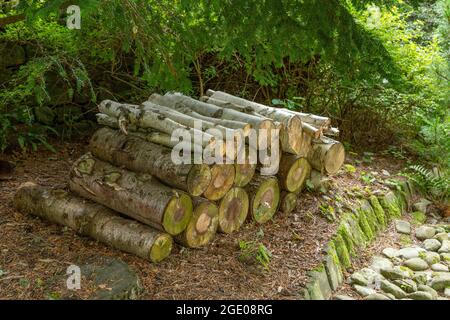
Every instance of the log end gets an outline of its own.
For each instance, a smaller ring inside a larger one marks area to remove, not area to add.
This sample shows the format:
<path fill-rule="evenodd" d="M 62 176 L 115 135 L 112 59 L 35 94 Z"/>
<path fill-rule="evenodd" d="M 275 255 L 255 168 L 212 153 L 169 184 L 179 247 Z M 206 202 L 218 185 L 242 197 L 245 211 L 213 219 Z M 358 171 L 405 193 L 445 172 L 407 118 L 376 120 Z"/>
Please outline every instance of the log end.
<path fill-rule="evenodd" d="M 289 169 L 288 173 L 284 182 L 286 190 L 290 192 L 296 192 L 302 188 L 306 180 L 309 176 L 311 171 L 311 167 L 309 163 L 305 158 L 302 157 L 297 159 Z"/>
<path fill-rule="evenodd" d="M 287 152 L 290 152 L 297 155 L 300 154 L 302 146 L 302 140 L 303 136 L 302 123 L 300 117 L 296 116 L 290 118 L 288 123 L 286 127 L 288 149 Z"/>
<path fill-rule="evenodd" d="M 193 165 L 191 170 L 189 171 L 187 179 L 187 185 L 188 191 L 191 195 L 195 196 L 199 196 L 204 193 L 210 184 L 212 176 L 211 171 L 208 165 L 204 164 L 198 165 Z"/>
<path fill-rule="evenodd" d="M 162 234 L 157 237 L 152 246 L 150 252 L 150 260 L 155 263 L 159 262 L 163 260 L 170 255 L 173 245 L 173 241 L 172 237 L 168 234 Z"/>
<path fill-rule="evenodd" d="M 343 144 L 339 142 L 335 143 L 333 143 L 326 153 L 326 155 L 324 163 L 324 168 L 327 173 L 331 175 L 337 173 L 338 171 L 342 166 L 344 162 L 345 158 L 345 150 Z"/>
<path fill-rule="evenodd" d="M 230 164 L 215 164 L 211 169 L 212 179 L 211 177 L 211 182 L 207 189 L 203 195 L 208 199 L 214 201 L 221 199 L 229 191 L 232 186 L 234 182 L 235 176 L 235 170 L 234 165 Z"/>
<path fill-rule="evenodd" d="M 167 205 L 164 212 L 163 217 L 163 226 L 165 231 L 171 235 L 175 235 L 179 234 L 184 230 L 185 230 L 188 224 L 191 219 L 193 210 L 193 206 L 191 198 L 186 194 L 177 191 L 177 194 L 174 195 Z"/>
<path fill-rule="evenodd" d="M 230 233 L 239 230 L 239 229 L 246 219 L 248 214 L 249 208 L 249 198 L 247 193 L 244 189 L 237 187 L 230 189 L 220 202 L 219 209 L 219 230 L 224 233 Z"/>
<path fill-rule="evenodd" d="M 251 210 L 252 216 L 255 221 L 259 223 L 264 223 L 270 220 L 278 209 L 280 198 L 280 189 L 277 178 L 274 177 L 264 180 L 258 188 L 254 197 L 251 202 Z"/>
<path fill-rule="evenodd" d="M 285 192 L 287 193 L 283 194 L 280 207 L 281 212 L 282 212 L 285 214 L 289 214 L 296 208 L 297 202 L 297 194 L 295 193 L 289 192 Z"/>
<path fill-rule="evenodd" d="M 195 207 L 193 215 L 191 220 L 188 226 L 185 231 L 180 235 L 181 243 L 187 246 L 192 248 L 196 248 L 204 246 L 208 244 L 213 240 L 217 230 L 219 221 L 218 211 L 218 207 L 213 203 L 208 201 L 204 201 Z"/>
<path fill-rule="evenodd" d="M 234 185 L 238 187 L 243 187 L 249 183 L 253 177 L 255 173 L 256 168 L 257 164 L 253 164 L 246 162 L 248 163 L 242 164 L 235 164 L 235 178 Z"/>

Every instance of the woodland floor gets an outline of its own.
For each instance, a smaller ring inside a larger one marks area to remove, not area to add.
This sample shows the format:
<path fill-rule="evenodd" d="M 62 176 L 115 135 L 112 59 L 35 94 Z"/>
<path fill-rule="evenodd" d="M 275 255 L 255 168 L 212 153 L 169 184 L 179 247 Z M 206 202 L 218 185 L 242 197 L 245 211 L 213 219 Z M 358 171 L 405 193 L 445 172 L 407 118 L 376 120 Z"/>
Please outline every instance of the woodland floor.
<path fill-rule="evenodd" d="M 15 153 L 2 157 L 16 164 L 15 173 L 11 180 L 0 181 L 0 299 L 28 299 L 87 298 L 96 288 L 83 286 L 81 290 L 68 292 L 64 285 L 66 269 L 70 264 L 81 265 L 94 262 L 101 256 L 113 257 L 125 261 L 139 275 L 143 288 L 142 299 L 298 299 L 300 290 L 305 284 L 307 271 L 317 266 L 321 260 L 323 246 L 333 234 L 336 224 L 326 220 L 319 212 L 319 201 L 332 200 L 337 195 L 345 197 L 347 192 L 356 186 L 362 189 L 365 185 L 360 178 L 360 171 L 380 173 L 384 169 L 392 174 L 398 172 L 405 165 L 400 160 L 376 154 L 371 162 L 355 164 L 355 159 L 349 156 L 345 163 L 352 163 L 358 170 L 353 174 L 343 172 L 333 178 L 333 188 L 325 196 L 304 192 L 300 194 L 301 199 L 295 211 L 288 216 L 278 213 L 271 222 L 261 226 L 251 223 L 246 224 L 240 231 L 230 235 L 218 234 L 213 243 L 201 250 L 187 249 L 175 246 L 172 255 L 159 264 L 152 264 L 140 258 L 110 248 L 87 237 L 80 237 L 73 230 L 17 212 L 12 205 L 12 197 L 20 184 L 27 181 L 33 181 L 42 185 L 67 189 L 68 172 L 72 163 L 87 150 L 88 140 L 70 143 L 52 142 L 58 151 L 57 155 L 45 150 L 27 154 Z M 240 250 L 237 243 L 241 240 L 256 240 L 256 236 L 273 254 L 269 270 L 263 270 L 257 265 L 245 264 L 239 260 Z M 372 187 L 382 186 L 375 182 Z"/>

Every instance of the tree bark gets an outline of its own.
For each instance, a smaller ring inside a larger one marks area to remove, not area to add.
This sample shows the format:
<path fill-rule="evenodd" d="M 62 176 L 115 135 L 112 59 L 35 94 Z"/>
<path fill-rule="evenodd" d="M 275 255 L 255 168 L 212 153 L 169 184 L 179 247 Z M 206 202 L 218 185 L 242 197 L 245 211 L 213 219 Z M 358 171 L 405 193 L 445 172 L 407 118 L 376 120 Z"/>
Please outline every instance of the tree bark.
<path fill-rule="evenodd" d="M 298 154 L 300 151 L 302 136 L 302 121 L 300 117 L 290 113 L 285 109 L 270 107 L 250 101 L 218 91 L 207 90 L 212 95 L 205 101 L 214 104 L 223 108 L 228 108 L 245 113 L 262 116 L 281 123 L 282 124 L 280 132 L 280 140 L 283 151 L 294 154 Z"/>
<path fill-rule="evenodd" d="M 62 190 L 53 190 L 39 186 L 30 182 L 21 185 L 14 196 L 14 205 L 19 211 L 37 216 L 55 223 L 69 227 L 84 236 L 89 236 L 116 249 L 124 251 L 154 262 L 159 262 L 170 254 L 172 247 L 172 238 L 169 234 L 161 232 L 132 220 L 123 218 L 113 211 L 101 205 L 72 195 Z"/>
<path fill-rule="evenodd" d="M 146 109 L 138 108 L 134 105 L 122 104 L 109 100 L 103 100 L 99 106 L 99 111 L 109 116 L 117 118 L 119 123 L 119 127 L 127 134 L 126 125 L 131 124 L 138 128 L 142 128 L 146 129 L 150 128 L 171 135 L 175 130 L 180 129 L 187 130 L 191 135 L 198 134 L 202 140 L 201 142 L 203 147 L 205 147 L 215 141 L 215 137 L 209 134 L 183 125 L 154 111 Z"/>
<path fill-rule="evenodd" d="M 250 198 L 250 216 L 257 222 L 262 224 L 270 220 L 277 211 L 280 199 L 280 189 L 278 179 L 273 176 L 267 176 L 255 175 L 254 179 L 248 184 L 245 188 Z"/>
<path fill-rule="evenodd" d="M 312 144 L 311 149 L 308 154 L 307 158 L 312 167 L 322 173 L 329 174 L 334 174 L 340 169 L 344 162 L 345 158 L 345 151 L 343 145 L 339 142 L 327 137 L 322 137 L 321 139 L 317 139 L 313 140 Z"/>
<path fill-rule="evenodd" d="M 194 209 L 192 217 L 186 229 L 180 234 L 174 237 L 175 241 L 186 247 L 196 248 L 204 246 L 208 244 L 213 240 L 217 230 L 219 222 L 219 211 L 217 205 L 203 198 L 197 197 L 193 199 L 194 205 Z"/>
<path fill-rule="evenodd" d="M 227 193 L 221 200 L 219 206 L 219 230 L 224 233 L 231 233 L 240 229 L 240 228 L 245 221 L 247 217 L 249 210 L 249 199 L 248 195 L 244 189 L 238 187 L 234 187 L 227 192 Z"/>
<path fill-rule="evenodd" d="M 221 199 L 230 189 L 233 185 L 235 177 L 235 170 L 234 165 L 230 164 L 216 164 L 211 167 L 211 180 L 210 184 L 206 190 L 203 194 L 205 198 L 214 201 Z"/>
<path fill-rule="evenodd" d="M 153 176 L 146 174 L 138 174 L 119 168 L 97 159 L 89 153 L 83 156 L 74 163 L 69 178 L 71 190 L 84 197 L 106 206 L 160 230 L 165 231 L 172 235 L 177 235 L 185 229 L 192 215 L 192 200 L 188 195 L 181 191 L 169 188 L 158 181 Z"/>
<path fill-rule="evenodd" d="M 278 174 L 279 181 L 282 189 L 291 192 L 298 192 L 303 186 L 305 182 L 309 177 L 311 169 L 311 167 L 306 158 L 288 154 L 283 154 L 281 158 L 280 164 L 280 168 Z"/>
<path fill-rule="evenodd" d="M 211 181 L 211 171 L 208 165 L 204 164 L 185 164 L 177 165 L 172 161 L 171 150 L 160 145 L 145 141 L 137 137 L 129 136 L 125 135 L 116 130 L 106 128 L 102 128 L 95 132 L 90 141 L 90 150 L 94 156 L 101 160 L 106 161 L 116 166 L 125 168 L 132 171 L 146 173 L 153 175 L 166 184 L 185 191 L 194 196 L 200 196 L 208 187 Z"/>

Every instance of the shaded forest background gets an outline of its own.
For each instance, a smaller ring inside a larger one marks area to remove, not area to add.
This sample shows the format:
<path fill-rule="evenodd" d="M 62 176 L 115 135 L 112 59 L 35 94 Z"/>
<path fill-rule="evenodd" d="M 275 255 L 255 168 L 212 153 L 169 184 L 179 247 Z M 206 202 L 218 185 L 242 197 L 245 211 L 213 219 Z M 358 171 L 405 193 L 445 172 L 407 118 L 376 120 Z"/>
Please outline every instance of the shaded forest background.
<path fill-rule="evenodd" d="M 66 139 L 78 138 L 95 126 L 96 103 L 106 98 L 135 103 L 146 99 L 151 93 L 175 90 L 198 97 L 208 88 L 221 90 L 253 100 L 332 117 L 335 126 L 341 128 L 341 138 L 349 150 L 371 150 L 387 152 L 396 157 L 410 156 L 439 170 L 439 174 L 447 177 L 450 163 L 450 89 L 450 1 L 373 1 L 369 6 L 366 1 L 324 0 L 320 1 L 272 0 L 225 1 L 221 0 L 179 1 L 159 0 L 97 0 L 73 1 L 54 0 L 50 1 L 3 1 L 0 13 L 0 149 L 4 153 L 15 149 L 36 150 L 40 144 L 52 150 L 51 138 Z M 81 29 L 69 30 L 66 25 L 66 7 L 77 3 L 81 9 Z"/>

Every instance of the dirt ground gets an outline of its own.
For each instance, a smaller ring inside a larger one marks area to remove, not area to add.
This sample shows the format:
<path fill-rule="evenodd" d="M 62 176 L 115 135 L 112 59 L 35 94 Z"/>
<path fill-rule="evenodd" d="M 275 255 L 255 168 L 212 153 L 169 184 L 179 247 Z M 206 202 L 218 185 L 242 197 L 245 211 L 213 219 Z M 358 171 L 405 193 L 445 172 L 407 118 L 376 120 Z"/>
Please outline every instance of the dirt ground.
<path fill-rule="evenodd" d="M 115 257 L 129 264 L 139 275 L 144 289 L 141 299 L 298 299 L 300 291 L 306 280 L 306 271 L 315 268 L 322 259 L 323 247 L 333 234 L 336 224 L 327 220 L 320 212 L 318 204 L 327 202 L 334 206 L 337 199 L 350 197 L 350 190 L 363 190 L 366 185 L 360 178 L 362 172 L 388 170 L 391 174 L 399 171 L 404 166 L 401 160 L 376 155 L 369 164 L 354 162 L 361 157 L 351 154 L 345 162 L 357 166 L 357 172 L 352 174 L 344 171 L 332 178 L 333 186 L 326 195 L 304 192 L 299 195 L 300 200 L 295 211 L 289 215 L 278 213 L 270 223 L 262 225 L 248 223 L 238 232 L 229 235 L 219 234 L 210 245 L 202 249 L 186 249 L 176 245 L 170 257 L 158 264 L 153 264 L 140 258 L 110 248 L 89 238 L 78 236 L 73 230 L 16 211 L 11 203 L 15 191 L 22 182 L 31 181 L 47 186 L 67 189 L 68 173 L 72 163 L 87 150 L 87 140 L 78 142 L 67 143 L 53 142 L 59 153 L 55 154 L 43 149 L 33 153 L 18 153 L 3 155 L 2 159 L 12 161 L 16 166 L 12 179 L 0 181 L 0 299 L 31 299 L 86 298 L 94 288 L 90 287 L 75 291 L 67 292 L 61 280 L 70 264 L 82 265 L 94 261 L 101 256 Z M 240 240 L 250 241 L 255 240 L 262 242 L 273 254 L 268 270 L 263 270 L 259 265 L 244 263 L 239 259 L 240 251 L 238 244 Z M 370 188 L 380 188 L 381 184 L 374 182 Z"/>

